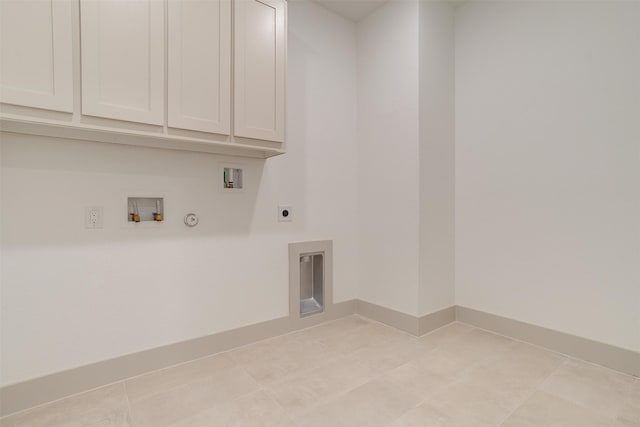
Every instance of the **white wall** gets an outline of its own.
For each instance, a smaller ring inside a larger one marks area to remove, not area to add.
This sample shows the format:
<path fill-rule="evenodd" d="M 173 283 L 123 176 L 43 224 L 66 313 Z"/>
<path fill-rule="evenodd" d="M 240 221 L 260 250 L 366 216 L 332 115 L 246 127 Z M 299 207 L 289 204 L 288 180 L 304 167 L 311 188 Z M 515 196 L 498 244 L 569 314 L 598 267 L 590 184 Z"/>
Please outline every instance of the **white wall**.
<path fill-rule="evenodd" d="M 458 9 L 456 22 L 456 303 L 462 305 L 634 350 L 640 350 L 640 2 L 566 2 L 470 2 Z"/>
<path fill-rule="evenodd" d="M 419 315 L 424 315 L 454 305 L 454 159 L 455 155 L 454 142 L 454 24 L 455 8 L 449 1 L 420 1 L 419 52 L 420 77 L 419 86 L 420 105 L 419 126 L 420 225 L 419 304 Z"/>
<path fill-rule="evenodd" d="M 317 239 L 334 239 L 334 301 L 355 299 L 358 279 L 357 258 L 356 34 L 355 25 L 305 0 L 289 2 L 289 45 L 288 154 L 265 161 L 232 159 L 245 167 L 247 190 L 243 195 L 223 194 L 218 190 L 218 165 L 224 158 L 212 155 L 2 134 L 2 286 L 1 290 L 2 386 L 81 365 L 286 315 L 288 311 L 287 242 Z M 166 221 L 161 228 L 141 230 L 123 227 L 124 194 L 159 192 L 167 197 Z M 84 230 L 84 206 L 104 205 L 104 230 Z M 295 219 L 293 223 L 277 223 L 277 203 L 288 203 L 294 207 Z M 197 212 L 202 222 L 190 230 L 181 223 L 184 213 Z"/>
<path fill-rule="evenodd" d="M 453 304 L 453 209 L 455 201 L 455 303 L 640 351 L 640 147 L 640 59 L 640 2 L 470 2 L 456 11 L 455 200 L 453 195 L 453 43 L 451 6 L 440 2 L 390 1 L 356 26 L 306 0 L 289 1 L 288 155 L 264 161 L 232 159 L 245 165 L 248 187 L 243 195 L 221 194 L 216 185 L 220 156 L 2 134 L 1 380 L 2 386 L 84 364 L 287 315 L 287 242 L 316 239 L 334 239 L 334 298 L 337 303 L 355 297 L 418 316 Z M 134 230 L 121 226 L 124 194 L 159 192 L 167 196 L 166 222 L 158 229 Z M 83 229 L 84 206 L 104 205 L 105 229 Z M 276 223 L 276 207 L 280 202 L 294 205 L 294 223 Z M 193 230 L 182 226 L 182 216 L 192 210 L 201 216 L 201 224 Z"/>
<path fill-rule="evenodd" d="M 417 315 L 419 234 L 418 102 L 418 0 L 404 0 L 389 2 L 358 23 L 358 106 L 359 185 L 360 281 L 358 294 L 361 299 L 413 315 Z"/>
<path fill-rule="evenodd" d="M 358 24 L 358 85 L 359 141 L 360 283 L 358 291 L 361 299 L 413 315 L 423 315 L 454 305 L 454 8 L 450 3 L 405 0 L 389 2 Z"/>

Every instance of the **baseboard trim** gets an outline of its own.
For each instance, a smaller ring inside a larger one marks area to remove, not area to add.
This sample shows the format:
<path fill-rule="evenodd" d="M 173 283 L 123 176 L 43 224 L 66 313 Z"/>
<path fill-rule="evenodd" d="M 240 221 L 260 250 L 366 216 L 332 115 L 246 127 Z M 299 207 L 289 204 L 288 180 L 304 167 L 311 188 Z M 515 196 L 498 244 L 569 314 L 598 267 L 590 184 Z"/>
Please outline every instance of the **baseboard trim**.
<path fill-rule="evenodd" d="M 388 325 L 417 336 L 421 336 L 456 320 L 456 308 L 453 306 L 419 317 L 418 317 L 362 300 L 356 300 L 356 313 L 368 318 Z"/>
<path fill-rule="evenodd" d="M 452 306 L 423 316 L 418 319 L 418 334 L 420 336 L 435 330 L 455 321 L 456 321 L 456 306 Z"/>
<path fill-rule="evenodd" d="M 562 332 L 465 307 L 456 306 L 456 317 L 458 321 L 516 339 L 543 347 L 551 350 L 638 377 L 640 377 L 640 353 L 600 342 Z"/>
<path fill-rule="evenodd" d="M 356 312 L 356 299 L 330 305 L 325 312 L 302 318 L 291 316 L 282 317 L 202 337 L 123 356 L 71 369 L 10 385 L 0 388 L 0 418 L 47 403 L 157 370 L 177 365 L 248 344 L 350 315 Z"/>
<path fill-rule="evenodd" d="M 376 304 L 361 300 L 356 300 L 356 313 L 368 318 L 396 328 L 414 335 L 418 335 L 418 318 L 414 316 L 385 307 Z"/>
<path fill-rule="evenodd" d="M 31 408 L 157 370 L 177 365 L 224 351 L 357 313 L 414 335 L 422 335 L 457 320 L 478 327 L 632 375 L 640 377 L 640 353 L 580 337 L 465 307 L 453 306 L 419 317 L 414 316 L 362 300 L 356 299 L 333 304 L 323 313 L 307 317 L 286 316 L 199 338 L 127 355 L 6 386 L 0 388 L 0 418 Z"/>

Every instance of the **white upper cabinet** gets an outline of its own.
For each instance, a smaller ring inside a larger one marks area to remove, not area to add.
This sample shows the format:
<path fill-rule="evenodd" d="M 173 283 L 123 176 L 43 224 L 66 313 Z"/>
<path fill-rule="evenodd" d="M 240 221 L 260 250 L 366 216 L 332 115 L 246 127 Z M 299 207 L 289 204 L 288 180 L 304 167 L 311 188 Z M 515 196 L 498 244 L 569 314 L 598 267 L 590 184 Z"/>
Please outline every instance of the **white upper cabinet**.
<path fill-rule="evenodd" d="M 230 131 L 231 85 L 231 7 L 230 0 L 168 0 L 168 126 L 178 128 L 229 135 Z"/>
<path fill-rule="evenodd" d="M 73 112 L 72 55 L 72 9 L 70 0 L 0 0 L 0 101 L 4 103 L 67 112 Z"/>
<path fill-rule="evenodd" d="M 107 118 L 159 125 L 164 124 L 164 74 L 164 2 L 159 0 L 81 0 L 82 114 Z"/>
<path fill-rule="evenodd" d="M 0 131 L 63 138 L 264 158 L 282 154 L 286 151 L 285 136 L 287 0 L 0 0 Z"/>
<path fill-rule="evenodd" d="M 234 135 L 244 137 L 273 141 L 284 142 L 285 131 L 286 33 L 286 0 L 235 0 L 235 26 L 234 31 L 235 43 L 234 96 L 235 105 L 234 114 Z"/>

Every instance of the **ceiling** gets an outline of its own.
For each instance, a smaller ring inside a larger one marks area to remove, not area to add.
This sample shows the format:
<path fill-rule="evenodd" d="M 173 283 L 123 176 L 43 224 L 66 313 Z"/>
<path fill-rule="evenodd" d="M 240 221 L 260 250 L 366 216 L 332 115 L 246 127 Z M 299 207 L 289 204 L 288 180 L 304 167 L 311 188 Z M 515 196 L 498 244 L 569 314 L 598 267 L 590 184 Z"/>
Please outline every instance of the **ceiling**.
<path fill-rule="evenodd" d="M 389 0 L 313 0 L 317 3 L 336 13 L 356 22 L 367 16 L 380 6 Z"/>

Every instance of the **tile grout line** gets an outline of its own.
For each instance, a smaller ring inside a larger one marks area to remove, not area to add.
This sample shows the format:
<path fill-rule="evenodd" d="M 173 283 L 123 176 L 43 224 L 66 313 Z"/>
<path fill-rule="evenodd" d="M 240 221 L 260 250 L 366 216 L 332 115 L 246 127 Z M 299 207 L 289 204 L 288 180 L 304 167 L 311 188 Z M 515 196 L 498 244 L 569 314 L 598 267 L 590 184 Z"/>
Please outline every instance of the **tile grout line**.
<path fill-rule="evenodd" d="M 459 322 L 466 325 L 471 326 L 482 331 L 496 335 L 521 343 L 535 347 L 555 354 L 567 358 L 571 358 L 583 361 L 582 359 L 578 359 L 574 357 L 557 351 L 543 346 L 526 341 L 491 330 L 460 321 Z M 610 369 L 592 362 L 584 361 L 585 363 L 589 363 L 606 369 Z M 614 372 L 619 372 L 618 370 Z"/>
<path fill-rule="evenodd" d="M 611 427 L 614 427 L 620 415 L 620 414 L 627 404 L 634 402 L 632 401 L 630 396 L 626 396 L 626 398 L 616 412 L 616 413 L 613 418 L 611 425 Z M 640 380 L 636 379 L 636 380 L 631 382 L 628 386 L 627 394 L 628 393 L 629 393 L 635 385 L 635 381 L 640 381 Z"/>
<path fill-rule="evenodd" d="M 534 343 L 527 341 L 523 339 L 513 337 L 499 332 L 474 325 L 474 324 L 465 322 L 460 320 L 455 321 L 484 331 L 492 334 L 501 336 L 506 338 L 545 350 L 565 357 L 571 359 L 580 361 L 594 366 L 638 379 L 640 379 L 640 376 L 621 371 L 604 365 L 599 364 L 595 362 L 586 360 L 576 356 L 571 355 Z"/>
<path fill-rule="evenodd" d="M 414 361 L 425 354 L 421 354 L 395 367 L 378 372 L 368 377 L 366 381 L 341 391 L 336 395 L 324 400 L 317 404 L 305 409 L 296 417 L 292 415 L 294 422 L 305 414 L 323 405 L 334 401 L 346 394 L 373 381 L 380 379 L 391 371 Z M 406 335 L 406 338 L 411 339 L 419 340 L 430 333 L 435 332 L 435 330 L 421 336 L 415 336 L 381 322 L 359 315 L 358 316 L 366 320 L 376 324 L 391 328 Z M 341 356 L 341 357 L 345 357 L 363 349 L 370 347 L 376 344 L 368 344 Z M 383 343 L 393 343 L 393 338 L 390 338 L 382 340 Z M 436 346 L 425 353 L 429 353 L 439 348 Z M 421 402 L 409 409 L 410 410 L 418 406 Z M 466 334 L 472 331 L 468 331 L 464 333 Z M 407 411 L 400 415 L 404 415 Z M 325 366 L 326 364 L 320 365 Z"/>
<path fill-rule="evenodd" d="M 536 392 L 542 384 L 558 370 L 568 361 L 569 357 L 539 346 L 535 346 L 547 352 L 562 356 L 563 359 L 561 364 L 560 364 L 553 370 L 536 386 L 532 388 L 532 390 L 523 401 L 512 410 L 498 425 L 499 427 Z M 474 328 L 449 341 L 457 341 L 461 340 L 475 329 L 480 330 L 495 335 L 501 336 L 512 341 L 512 342 L 505 346 L 510 347 L 519 342 L 522 343 L 522 341 L 490 331 L 463 322 L 459 322 Z M 464 372 L 468 372 L 478 367 L 483 362 L 492 359 L 495 355 L 495 349 L 472 363 Z M 430 397 L 426 397 L 410 409 L 406 411 L 397 418 L 392 421 L 389 425 L 396 421 L 410 411 L 425 403 Z M 452 385 L 460 383 L 461 379 L 459 377 L 445 387 L 449 387 Z M 432 351 L 443 347 L 440 345 L 435 347 Z M 429 336 L 426 334 L 422 336 Z"/>
<path fill-rule="evenodd" d="M 342 391 L 337 395 L 325 400 L 304 410 L 297 416 L 289 410 L 283 408 L 289 418 L 297 425 L 300 424 L 296 421 L 299 417 L 315 408 L 328 403 L 343 395 L 356 389 L 382 376 L 383 372 L 371 376 L 364 382 L 348 388 Z M 287 375 L 272 382 L 264 384 L 253 377 L 245 368 L 241 362 L 230 356 L 234 362 L 248 375 L 257 382 L 260 388 L 280 406 L 282 407 L 277 401 L 269 388 L 269 385 L 275 384 L 294 379 L 304 374 L 303 371 L 294 373 Z M 321 368 L 348 356 L 360 350 L 371 346 L 373 344 L 368 344 L 346 353 L 340 353 L 337 357 L 326 360 L 313 367 L 310 371 Z M 365 320 L 368 324 L 360 325 L 347 333 L 358 331 L 370 324 L 379 324 L 388 327 L 390 326 L 360 315 L 356 314 L 355 315 Z M 325 338 L 312 338 L 307 342 L 320 344 L 328 348 L 321 340 Z M 291 334 L 299 333 L 301 330 L 288 333 L 280 336 L 285 336 Z M 391 339 L 383 339 L 382 342 L 391 342 Z M 306 329 L 312 329 L 321 325 L 316 325 Z M 405 332 L 392 327 L 391 328 L 400 332 Z M 267 341 L 273 338 L 269 338 L 261 341 Z M 243 346 L 244 348 L 254 343 Z M 334 322 L 341 319 L 337 319 L 331 322 Z M 416 338 L 409 334 L 409 337 Z"/>
<path fill-rule="evenodd" d="M 80 392 L 76 393 L 66 396 L 50 401 L 39 404 L 35 406 L 31 407 L 12 413 L 5 415 L 0 417 L 0 422 L 7 419 L 11 417 L 22 415 L 28 412 L 43 408 L 50 405 L 72 398 L 78 396 L 96 391 L 107 387 L 111 387 L 124 382 L 126 380 L 120 380 L 109 383 L 96 387 Z"/>
<path fill-rule="evenodd" d="M 130 399 L 129 394 L 126 383 L 126 381 L 122 381 L 124 389 L 126 401 L 127 402 L 129 419 L 130 419 L 131 427 L 135 427 L 135 425 L 133 417 L 133 411 Z"/>
<path fill-rule="evenodd" d="M 364 382 L 342 391 L 319 404 L 306 409 L 305 413 L 312 409 L 336 400 L 348 393 L 368 383 L 382 378 L 390 372 L 415 361 L 428 354 L 438 350 L 445 350 L 450 343 L 462 342 L 475 330 L 502 337 L 512 341 L 505 346 L 492 347 L 490 351 L 472 362 L 465 368 L 456 373 L 456 379 L 442 387 L 444 389 L 460 383 L 463 379 L 461 375 L 478 368 L 483 362 L 492 360 L 498 357 L 500 351 L 512 347 L 518 343 L 533 347 L 562 358 L 562 362 L 539 381 L 519 404 L 497 425 L 501 426 L 537 392 L 545 392 L 542 388 L 557 372 L 572 361 L 576 361 L 632 378 L 626 389 L 621 405 L 613 415 L 613 425 L 626 404 L 632 400 L 628 392 L 633 390 L 637 377 L 570 356 L 538 345 L 507 336 L 466 323 L 457 321 L 460 324 L 469 326 L 471 329 L 447 340 L 392 368 L 387 368 L 376 370 Z M 238 368 L 255 382 L 257 386 L 253 391 L 248 391 L 225 402 L 215 405 L 216 407 L 230 403 L 247 396 L 262 391 L 281 408 L 290 420 L 296 424 L 298 419 L 288 410 L 281 405 L 269 391 L 269 385 L 292 379 L 306 372 L 315 370 L 353 354 L 363 349 L 367 349 L 380 343 L 393 343 L 396 338 L 385 334 L 383 339 L 375 340 L 353 350 L 344 353 L 340 352 L 339 357 L 322 358 L 309 370 L 305 370 L 279 378 L 275 381 L 263 384 L 247 371 L 244 364 L 235 359 L 231 354 L 235 350 L 248 347 L 291 335 L 292 343 L 319 344 L 329 349 L 321 340 L 325 339 L 319 336 L 307 339 L 304 335 L 298 336 L 292 336 L 303 331 L 320 327 L 324 324 L 330 324 L 350 316 L 346 316 L 322 324 L 299 330 L 289 332 L 203 357 L 122 380 L 92 390 L 96 390 L 106 387 L 122 384 L 124 391 L 131 427 L 135 425 L 133 418 L 133 411 L 128 389 L 127 382 L 131 380 L 210 358 L 222 356 L 230 358 L 234 368 Z M 377 324 L 401 333 L 402 337 L 398 337 L 399 342 L 406 337 L 415 340 L 421 341 L 429 335 L 450 325 L 445 325 L 421 336 L 415 336 L 383 323 L 356 314 L 354 315 L 363 319 L 368 323 L 353 328 L 349 333 L 356 333 L 369 324 Z M 432 397 L 427 396 L 395 418 L 392 423 L 427 401 Z M 22 411 L 13 415 L 28 411 L 92 391 L 79 393 Z M 367 362 L 367 357 L 357 357 L 361 362 Z M 548 393 L 561 400 L 576 404 L 553 394 Z M 371 363 L 371 367 L 375 367 L 375 363 Z"/>
<path fill-rule="evenodd" d="M 229 356 L 236 366 L 241 368 L 242 370 L 262 387 L 268 386 L 270 384 L 275 384 L 294 379 L 300 376 L 305 372 L 308 372 L 325 366 L 349 355 L 355 351 L 351 351 L 351 352 L 344 354 L 337 352 L 336 356 L 324 360 L 307 371 L 303 370 L 289 374 L 270 382 L 264 384 L 254 377 L 245 367 L 243 362 L 239 361 L 231 355 L 229 353 Z M 293 338 L 303 344 L 308 344 L 313 343 L 321 345 L 330 351 L 329 347 L 321 341 L 324 338 L 312 338 L 307 342 L 300 338 Z M 287 333 L 280 336 L 261 340 L 264 342 L 287 335 L 299 334 L 300 330 Z M 356 331 L 368 325 L 360 325 L 346 333 Z M 313 329 L 322 325 L 316 325 L 306 329 Z M 247 347 L 257 343 L 248 344 L 242 347 Z M 334 322 L 341 319 L 337 319 L 328 323 Z M 368 323 L 370 319 L 364 318 Z M 236 348 L 228 351 L 233 352 Z"/>
<path fill-rule="evenodd" d="M 257 387 L 255 390 L 244 393 L 226 402 L 217 404 L 216 406 L 229 403 L 262 390 L 280 406 L 291 421 L 295 422 L 290 413 L 278 403 L 268 391 L 264 384 L 257 380 L 251 373 L 246 370 L 244 364 L 234 358 L 230 353 L 237 349 L 248 347 L 263 342 L 298 333 L 305 330 L 316 328 L 321 325 L 312 326 L 300 330 L 292 331 L 276 336 L 267 338 L 232 349 L 201 357 L 193 360 L 132 377 L 125 380 L 119 381 L 106 386 L 99 387 L 94 390 L 122 383 L 124 388 L 128 408 L 132 426 L 134 427 L 132 405 L 126 385 L 127 381 L 156 373 L 170 370 L 182 366 L 188 365 L 195 362 L 222 355 L 226 355 L 233 363 L 233 367 L 238 368 L 256 383 Z M 335 361 L 339 358 L 332 358 L 313 368 L 315 369 Z M 308 343 L 315 343 L 324 345 L 319 338 L 315 338 L 308 341 Z M 158 391 L 149 394 L 149 396 L 154 396 L 162 391 Z M 343 318 L 330 321 L 323 324 L 330 324 Z M 293 338 L 297 341 L 304 343 L 304 340 L 299 338 Z M 367 325 L 360 325 L 353 330 L 357 330 Z M 46 406 L 55 402 L 49 402 L 39 406 Z M 290 376 L 292 378 L 301 373 L 299 372 Z M 29 408 L 23 412 L 27 412 L 36 408 Z M 370 319 L 362 317 L 370 324 Z M 74 396 L 69 396 L 58 400 L 63 400 Z M 75 395 L 80 395 L 87 392 L 83 392 Z M 346 355 L 341 355 L 338 357 L 343 357 Z M 285 376 L 282 380 L 286 380 Z"/>
<path fill-rule="evenodd" d="M 124 383 L 126 389 L 126 383 L 146 376 L 155 375 L 162 372 L 181 367 L 194 363 L 202 361 L 208 358 L 219 357 L 224 353 L 222 352 L 207 356 L 166 368 L 160 369 L 119 381 Z M 202 379 L 202 378 L 211 376 L 220 371 L 225 369 L 220 369 L 213 372 L 208 372 L 200 378 L 194 379 L 180 385 L 175 385 L 166 390 L 157 390 L 150 392 L 139 398 L 140 400 L 150 398 L 170 389 L 175 389 Z M 238 367 L 236 361 L 229 357 L 229 358 L 233 363 L 233 365 L 227 369 L 232 369 Z M 83 394 L 83 392 L 78 394 Z"/>
<path fill-rule="evenodd" d="M 417 408 L 425 402 L 431 397 L 427 396 L 402 413 L 396 418 L 395 418 L 389 423 L 385 426 L 390 426 L 409 412 Z M 407 365 L 422 357 L 426 354 L 428 354 L 436 350 L 441 347 L 437 346 L 429 350 L 425 353 L 419 356 L 409 360 L 402 364 L 385 372 L 384 375 L 388 374 L 389 372 Z M 435 332 L 435 330 L 417 337 L 419 339 L 422 337 L 427 335 L 432 332 Z"/>
<path fill-rule="evenodd" d="M 561 367 L 566 365 L 573 361 L 583 363 L 595 368 L 632 378 L 632 381 L 629 382 L 627 392 L 629 392 L 634 385 L 634 381 L 638 381 L 638 379 L 632 375 L 631 375 L 618 371 L 590 362 L 586 361 L 570 356 L 566 356 L 566 361 L 553 372 L 558 371 Z M 563 396 L 558 396 L 551 391 L 541 390 L 542 387 L 551 376 L 546 378 L 544 382 L 538 386 L 540 391 L 565 402 L 581 408 L 586 411 L 603 417 L 608 417 L 605 414 L 595 411 L 579 402 L 573 401 Z M 630 396 L 625 396 L 625 397 L 615 414 L 611 416 L 612 420 L 612 426 L 616 423 L 619 413 L 630 400 Z"/>
<path fill-rule="evenodd" d="M 329 398 L 324 399 L 320 402 L 309 407 L 300 412 L 297 416 L 291 415 L 293 421 L 297 424 L 297 419 L 302 417 L 309 412 L 323 405 L 325 405 L 337 400 L 338 398 L 355 390 L 367 384 L 380 378 L 391 370 L 398 368 L 411 361 L 407 361 L 397 367 L 376 373 L 368 377 L 367 380 L 352 387 L 349 387 L 339 392 L 335 395 Z M 341 356 L 341 357 L 345 357 L 365 348 L 372 346 L 370 345 L 366 345 L 355 350 Z M 390 340 L 383 340 L 383 342 L 387 342 Z M 387 324 L 381 323 L 383 325 L 388 326 Z M 411 336 L 409 337 L 416 338 L 415 336 Z M 434 349 L 428 350 L 430 351 L 436 350 Z M 336 358 L 332 361 L 338 360 Z M 326 364 L 320 365 L 325 366 Z"/>
<path fill-rule="evenodd" d="M 456 319 L 454 321 L 427 332 L 421 335 L 417 335 L 416 337 L 418 338 L 422 338 L 434 333 L 445 328 L 457 323 L 460 324 L 468 326 L 472 328 L 474 328 L 481 329 L 473 325 L 469 324 Z"/>
<path fill-rule="evenodd" d="M 531 392 L 522 400 L 522 402 L 515 407 L 498 425 L 498 427 L 503 426 L 506 421 L 522 407 L 525 403 L 531 399 L 531 398 L 536 392 L 541 391 L 540 389 L 547 381 L 550 378 L 568 362 L 567 357 L 561 363 L 544 378 L 539 384 L 532 388 Z"/>
<path fill-rule="evenodd" d="M 432 396 L 427 396 L 416 404 L 411 408 L 404 412 L 397 418 L 392 421 L 388 426 L 392 424 L 401 418 L 409 412 L 424 404 L 427 400 L 432 398 Z M 481 362 L 490 358 L 489 354 L 475 361 L 468 366 L 462 371 L 458 374 L 466 373 L 479 366 Z M 467 335 L 471 333 L 475 329 L 482 329 L 465 323 L 461 322 L 460 323 L 470 326 L 472 329 L 463 333 L 462 335 L 447 341 L 448 342 L 453 342 L 461 340 Z M 458 377 L 450 383 L 444 386 L 443 388 L 447 388 L 460 383 L 461 379 Z M 427 353 L 429 353 L 438 349 L 442 349 L 443 348 L 442 344 L 436 346 Z M 436 331 L 436 330 L 430 332 L 419 337 L 420 338 L 425 337 L 432 333 Z M 437 329 L 441 329 L 445 327 L 451 325 L 449 324 Z M 513 344 L 514 343 L 510 343 L 509 346 Z M 410 363 L 410 361 L 406 363 L 405 364 Z M 509 339 L 509 337 L 504 337 Z"/>
<path fill-rule="evenodd" d="M 278 401 L 271 391 L 263 385 L 261 383 L 259 390 L 255 392 L 261 391 L 264 392 L 268 398 L 272 400 L 283 412 L 288 420 L 296 426 L 300 425 L 296 420 L 291 412 L 286 408 L 282 405 Z"/>

